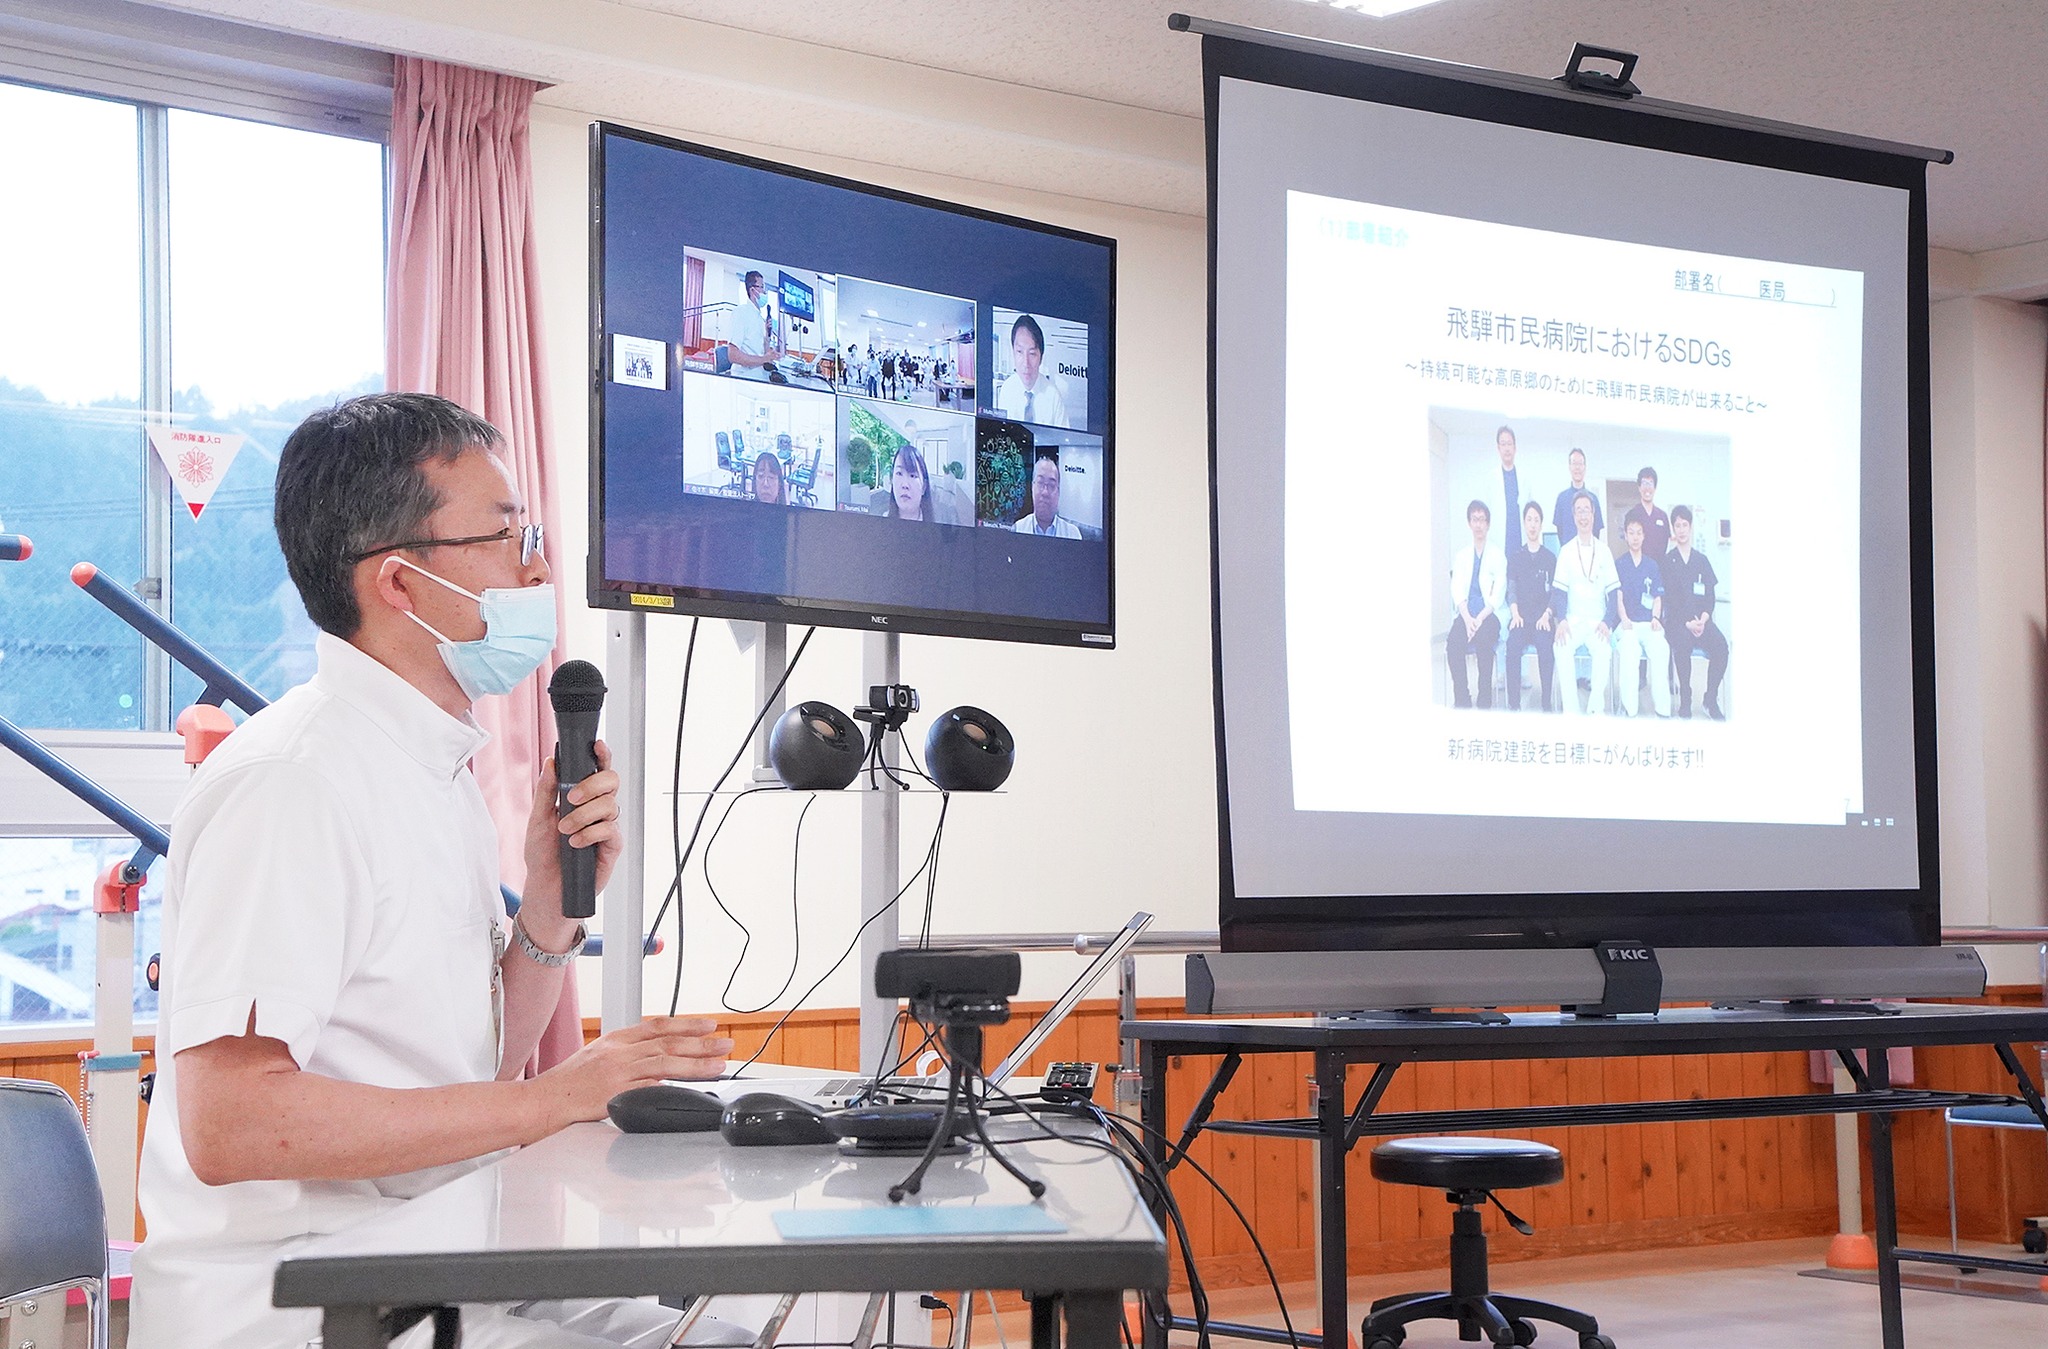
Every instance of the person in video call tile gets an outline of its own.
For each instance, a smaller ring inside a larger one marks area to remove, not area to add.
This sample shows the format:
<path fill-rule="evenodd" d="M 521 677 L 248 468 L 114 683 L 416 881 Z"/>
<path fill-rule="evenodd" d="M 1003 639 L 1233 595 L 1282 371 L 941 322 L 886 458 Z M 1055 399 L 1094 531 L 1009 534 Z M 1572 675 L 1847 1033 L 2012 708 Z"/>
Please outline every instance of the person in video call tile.
<path fill-rule="evenodd" d="M 1624 524 L 1629 520 L 1641 520 L 1645 527 L 1643 550 L 1652 558 L 1660 561 L 1669 550 L 1671 533 L 1669 517 L 1664 510 L 1656 506 L 1654 500 L 1658 484 L 1658 476 L 1654 468 L 1646 466 L 1638 473 L 1639 503 L 1629 509 L 1624 518 Z"/>
<path fill-rule="evenodd" d="M 1548 710 L 1552 696 L 1555 662 L 1552 599 L 1557 557 L 1541 543 L 1545 517 L 1539 503 L 1531 500 L 1521 507 L 1525 543 L 1512 549 L 1507 564 L 1508 633 L 1506 643 L 1505 679 L 1507 708 L 1520 709 L 1522 657 L 1526 649 L 1537 653 L 1542 695 L 1539 710 Z"/>
<path fill-rule="evenodd" d="M 775 364 L 769 325 L 769 306 L 763 273 L 750 269 L 744 278 L 746 300 L 732 315 L 728 323 L 728 354 L 733 366 L 750 369 L 763 369 Z"/>
<path fill-rule="evenodd" d="M 1639 690 L 1643 670 L 1647 665 L 1653 709 L 1658 717 L 1669 717 L 1671 706 L 1668 672 L 1670 655 L 1663 618 L 1665 591 L 1661 558 L 1648 555 L 1644 548 L 1645 525 L 1632 511 L 1622 529 L 1629 551 L 1616 561 L 1622 613 L 1615 635 L 1615 645 L 1622 657 L 1621 710 L 1626 716 L 1638 714 Z"/>
<path fill-rule="evenodd" d="M 1477 700 L 1479 708 L 1491 708 L 1494 660 L 1500 634 L 1498 610 L 1504 599 L 1506 582 L 1504 558 L 1499 550 L 1487 547 L 1491 510 L 1483 500 L 1472 500 L 1466 513 L 1472 537 L 1471 544 L 1454 549 L 1451 557 L 1452 593 L 1455 613 L 1446 638 L 1447 661 L 1452 681 L 1455 707 L 1468 708 L 1474 703 L 1466 681 L 1465 656 L 1476 655 L 1478 668 Z"/>
<path fill-rule="evenodd" d="M 1015 522 L 1013 532 L 1066 539 L 1080 539 L 1082 534 L 1078 525 L 1058 514 L 1061 478 L 1057 449 L 1051 446 L 1038 449 L 1034 463 L 1032 481 L 1032 512 Z"/>
<path fill-rule="evenodd" d="M 1564 707 L 1571 714 L 1597 714 L 1604 710 L 1611 665 L 1611 633 L 1621 617 L 1618 601 L 1620 583 L 1612 553 L 1593 533 L 1595 500 L 1589 492 L 1581 492 L 1571 503 L 1576 534 L 1561 546 L 1555 575 L 1553 609 L 1557 617 L 1557 658 L 1564 671 Z M 1583 711 L 1578 703 L 1574 662 L 1579 650 L 1587 652 L 1589 665 L 1589 697 Z"/>
<path fill-rule="evenodd" d="M 1062 395 L 1054 378 L 1042 369 L 1045 346 L 1043 329 L 1030 314 L 1022 314 L 1013 322 L 1010 339 L 1014 365 L 1013 373 L 1003 380 L 997 392 L 996 410 L 1004 416 L 1029 423 L 1066 428 L 1069 423 Z"/>
<path fill-rule="evenodd" d="M 1661 563 L 1665 590 L 1665 631 L 1674 659 L 1679 690 L 1678 717 L 1691 717 L 1693 649 L 1703 651 L 1709 659 L 1703 709 L 1714 720 L 1724 719 L 1717 700 L 1729 659 L 1728 641 L 1713 620 L 1718 578 L 1708 558 L 1692 548 L 1694 523 L 1692 510 L 1682 503 L 1669 512 L 1673 547 Z"/>
<path fill-rule="evenodd" d="M 1576 533 L 1572 513 L 1572 504 L 1575 497 L 1585 493 L 1593 503 L 1593 532 L 1596 537 L 1604 536 L 1604 513 L 1598 498 L 1585 486 L 1587 465 L 1586 455 L 1583 450 L 1574 447 L 1567 456 L 1571 482 L 1569 486 L 1558 494 L 1552 516 L 1552 522 L 1561 546 Z"/>
<path fill-rule="evenodd" d="M 903 519 L 931 522 L 935 520 L 929 472 L 919 450 L 907 443 L 898 448 L 893 458 L 888 483 L 871 497 L 869 513 Z"/>
<path fill-rule="evenodd" d="M 757 457 L 753 470 L 752 493 L 754 500 L 764 504 L 788 505 L 782 465 L 773 451 L 763 451 Z"/>

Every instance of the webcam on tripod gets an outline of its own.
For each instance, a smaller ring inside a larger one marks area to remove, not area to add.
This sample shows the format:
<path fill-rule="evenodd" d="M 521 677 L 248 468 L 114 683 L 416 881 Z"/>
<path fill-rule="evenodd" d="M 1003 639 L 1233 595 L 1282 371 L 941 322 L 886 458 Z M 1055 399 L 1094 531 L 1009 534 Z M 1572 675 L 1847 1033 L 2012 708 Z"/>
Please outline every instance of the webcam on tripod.
<path fill-rule="evenodd" d="M 906 948 L 882 952 L 876 960 L 874 980 L 877 997 L 909 1000 L 913 1016 L 923 1023 L 950 1027 L 998 1025 L 1009 1020 L 1009 1000 L 1021 985 L 1021 961 L 1017 952 L 982 949 L 936 950 Z"/>

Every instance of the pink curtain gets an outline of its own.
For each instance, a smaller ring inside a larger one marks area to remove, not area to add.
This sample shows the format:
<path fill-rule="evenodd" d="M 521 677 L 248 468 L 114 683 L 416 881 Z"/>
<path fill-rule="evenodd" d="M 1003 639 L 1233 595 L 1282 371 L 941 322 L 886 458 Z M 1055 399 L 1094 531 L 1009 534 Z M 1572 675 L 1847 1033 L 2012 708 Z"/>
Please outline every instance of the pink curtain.
<path fill-rule="evenodd" d="M 543 524 L 558 567 L 559 507 L 546 443 L 537 255 L 532 235 L 532 172 L 528 133 L 530 103 L 539 86 L 532 81 L 402 56 L 396 60 L 392 136 L 393 186 L 387 286 L 387 388 L 440 394 L 489 420 L 504 436 L 502 451 L 532 518 Z M 479 701 L 475 715 L 493 738 L 475 762 L 479 782 L 498 828 L 503 878 L 516 890 L 524 881 L 522 842 L 539 770 L 554 735 L 544 693 L 554 661 L 511 695 Z M 540 1046 L 536 1067 L 550 1067 L 584 1042 L 573 977 Z"/>

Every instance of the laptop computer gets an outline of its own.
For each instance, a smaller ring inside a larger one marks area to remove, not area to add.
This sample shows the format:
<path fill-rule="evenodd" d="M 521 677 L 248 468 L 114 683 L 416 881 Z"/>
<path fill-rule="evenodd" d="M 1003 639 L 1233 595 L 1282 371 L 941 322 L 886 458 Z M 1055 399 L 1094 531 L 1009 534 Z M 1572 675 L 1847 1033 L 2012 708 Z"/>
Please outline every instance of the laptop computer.
<path fill-rule="evenodd" d="M 877 1087 L 872 1077 L 828 1070 L 813 1070 L 756 1062 L 739 1075 L 708 1082 L 680 1083 L 730 1102 L 750 1092 L 771 1092 L 828 1106 L 842 1106 L 868 1097 Z M 1109 941 L 1008 1056 L 984 1074 L 989 1083 L 999 1088 L 1015 1076 L 1088 994 L 1115 966 L 1155 916 L 1141 910 Z M 942 1073 L 930 1076 L 891 1076 L 882 1083 L 882 1091 L 922 1097 L 945 1091 L 948 1076 Z"/>

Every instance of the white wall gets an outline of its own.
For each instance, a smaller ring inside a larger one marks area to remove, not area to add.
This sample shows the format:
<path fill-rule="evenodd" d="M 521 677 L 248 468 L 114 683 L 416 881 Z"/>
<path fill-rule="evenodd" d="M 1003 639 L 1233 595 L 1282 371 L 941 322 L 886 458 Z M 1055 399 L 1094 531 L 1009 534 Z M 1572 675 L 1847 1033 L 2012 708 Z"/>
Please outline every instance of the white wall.
<path fill-rule="evenodd" d="M 932 923 L 940 933 L 1108 930 L 1142 907 L 1159 914 L 1159 928 L 1214 930 L 1216 919 L 1215 809 L 1209 643 L 1205 348 L 1205 235 L 1201 220 L 889 171 L 779 152 L 778 159 L 1112 236 L 1119 240 L 1117 650 L 1106 652 L 904 637 L 903 677 L 920 690 L 926 710 L 910 727 L 917 746 L 931 713 L 965 702 L 989 709 L 1016 733 L 1019 765 L 1001 795 L 953 798 Z M 567 653 L 602 661 L 604 617 L 579 604 L 586 535 L 587 118 L 537 107 L 532 128 L 548 366 L 548 424 L 563 473 L 563 539 L 553 550 L 571 600 Z M 756 1005 L 775 992 L 790 955 L 790 850 L 801 799 L 765 795 L 740 804 L 711 861 L 726 902 L 759 932 L 734 1002 Z M 799 981 L 779 1005 L 803 990 L 851 938 L 858 916 L 858 805 L 852 795 L 820 799 L 804 824 L 801 905 L 804 941 Z M 698 638 L 682 767 L 686 787 L 708 785 L 732 755 L 754 709 L 753 663 L 725 621 L 705 621 Z M 668 785 L 688 619 L 651 617 L 649 624 L 649 914 L 669 881 Z M 690 929 L 683 1007 L 711 1009 L 738 952 L 738 936 L 693 876 L 684 910 Z M 818 698 L 848 709 L 860 698 L 860 635 L 821 628 L 789 687 L 790 699 Z M 1048 996 L 1079 970 L 1072 955 L 1028 960 L 1024 996 Z M 938 801 L 921 795 L 905 808 L 906 879 L 930 834 Z M 1146 960 L 1144 992 L 1178 994 L 1178 957 Z M 845 1007 L 856 995 L 851 961 L 810 1003 Z M 667 957 L 649 964 L 649 1007 L 667 1004 Z M 586 1009 L 597 1007 L 596 962 L 582 962 Z M 922 896 L 906 896 L 904 928 L 914 932 Z"/>
<path fill-rule="evenodd" d="M 2044 736 L 2048 736 L 2048 594 L 2044 594 L 2043 463 L 2044 371 L 2048 371 L 2048 312 L 2000 299 L 1958 298 L 1934 304 L 1931 314 L 1938 724 L 1944 922 L 1959 925 L 2034 926 L 2048 923 L 2048 787 Z M 2040 977 L 2034 948 L 1986 947 L 1993 982 L 2033 982 Z"/>

